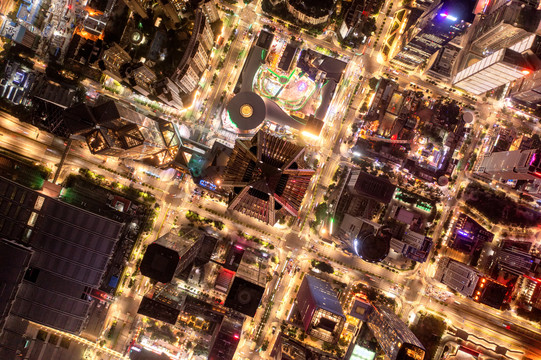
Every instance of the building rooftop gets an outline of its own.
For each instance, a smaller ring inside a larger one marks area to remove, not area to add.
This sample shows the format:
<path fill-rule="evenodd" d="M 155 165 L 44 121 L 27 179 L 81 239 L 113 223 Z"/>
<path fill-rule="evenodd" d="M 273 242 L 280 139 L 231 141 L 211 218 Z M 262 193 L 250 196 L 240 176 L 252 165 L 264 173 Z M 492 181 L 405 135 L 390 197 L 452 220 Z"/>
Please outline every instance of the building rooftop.
<path fill-rule="evenodd" d="M 387 178 L 382 177 L 378 177 L 356 169 L 352 170 L 350 179 L 347 187 L 355 194 L 371 198 L 380 202 L 388 204 L 392 199 L 396 186 L 390 182 Z"/>
<path fill-rule="evenodd" d="M 316 307 L 326 310 L 334 314 L 345 318 L 342 307 L 338 299 L 334 290 L 331 285 L 327 282 L 313 276 L 309 275 L 305 275 L 304 279 L 307 283 L 316 304 Z"/>
<path fill-rule="evenodd" d="M 264 132 L 260 131 L 250 140 L 243 140 L 237 139 L 234 150 L 228 162 L 222 183 L 223 186 L 231 190 L 229 208 L 256 218 L 267 223 L 274 224 L 279 218 L 288 214 L 297 216 L 298 212 L 314 170 L 308 168 L 304 160 L 304 148 Z"/>

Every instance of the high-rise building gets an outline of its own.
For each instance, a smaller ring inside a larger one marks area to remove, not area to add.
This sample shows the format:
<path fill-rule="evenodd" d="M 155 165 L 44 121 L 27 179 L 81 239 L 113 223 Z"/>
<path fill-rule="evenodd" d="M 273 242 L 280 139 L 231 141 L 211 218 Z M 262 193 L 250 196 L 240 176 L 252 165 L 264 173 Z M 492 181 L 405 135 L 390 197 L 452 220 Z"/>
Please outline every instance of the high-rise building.
<path fill-rule="evenodd" d="M 534 65 L 536 71 L 533 72 L 517 80 L 511 85 L 508 97 L 522 105 L 535 109 L 540 102 L 541 104 L 541 80 L 541 71 L 538 70 L 541 68 L 541 36 L 534 34 L 525 37 L 520 41 L 514 44 L 511 49 L 521 53 L 527 57 L 530 62 Z"/>
<path fill-rule="evenodd" d="M 183 93 L 188 94 L 195 90 L 198 84 L 200 78 L 198 70 L 193 68 L 192 64 L 188 64 L 183 68 L 173 77 L 173 81 L 177 84 L 179 88 Z"/>
<path fill-rule="evenodd" d="M 441 259 L 435 274 L 434 278 L 439 281 L 465 296 L 472 297 L 479 281 L 481 277 L 481 273 L 474 268 L 454 260 L 447 257 Z"/>
<path fill-rule="evenodd" d="M 465 214 L 461 213 L 456 221 L 451 234 L 449 247 L 471 255 L 481 250 L 486 242 L 492 242 L 494 235 L 470 217 Z"/>
<path fill-rule="evenodd" d="M 510 89 L 508 96 L 513 100 L 525 106 L 535 109 L 537 105 L 541 103 L 541 71 L 536 71 L 521 78 L 514 82 Z"/>
<path fill-rule="evenodd" d="M 147 0 L 123 0 L 130 10 L 136 13 L 144 19 L 148 18 L 148 15 L 146 11 L 150 2 Z"/>
<path fill-rule="evenodd" d="M 358 169 L 352 169 L 346 186 L 337 206 L 337 211 L 342 213 L 349 214 L 355 217 L 362 217 L 367 219 L 371 219 L 379 209 L 382 204 L 388 204 L 392 200 L 396 187 L 387 178 L 375 176 L 362 171 Z"/>
<path fill-rule="evenodd" d="M 153 85 L 157 79 L 156 73 L 143 63 L 139 63 L 131 66 L 127 68 L 126 75 L 130 84 L 133 88 L 133 89 L 146 96 L 150 94 Z"/>
<path fill-rule="evenodd" d="M 311 178 L 315 171 L 307 168 L 304 158 L 304 148 L 274 136 L 263 131 L 259 131 L 251 140 L 237 140 L 228 162 L 221 186 L 231 189 L 229 208 L 256 218 L 266 223 L 273 224 L 280 218 L 286 215 L 297 216 Z"/>
<path fill-rule="evenodd" d="M 90 151 L 95 154 L 127 158 L 139 159 L 147 157 L 157 153 L 165 148 L 165 143 L 160 131 L 158 122 L 124 106 L 115 101 L 108 101 L 91 109 L 91 117 L 95 127 L 85 135 Z"/>
<path fill-rule="evenodd" d="M 493 177 L 496 179 L 501 179 L 506 180 L 510 179 L 525 180 L 533 180 L 541 178 L 541 150 L 532 149 L 530 150 L 518 150 L 512 151 L 494 152 L 485 156 L 474 171 L 480 174 L 485 174 Z"/>
<path fill-rule="evenodd" d="M 170 232 L 164 235 L 148 246 L 140 265 L 141 273 L 146 276 L 163 283 L 167 283 L 171 281 L 173 277 L 178 275 L 193 263 L 202 245 L 203 235 L 195 230 L 191 230 L 181 236 Z"/>
<path fill-rule="evenodd" d="M 399 46 L 399 51 L 391 60 L 392 65 L 403 69 L 407 71 L 413 71 L 422 64 L 427 63 L 430 57 L 455 37 L 463 33 L 468 27 L 473 18 L 472 7 L 473 2 L 468 3 L 457 1 L 434 1 L 434 3 L 427 9 L 410 29 L 405 33 Z"/>
<path fill-rule="evenodd" d="M 396 314 L 386 307 L 378 305 L 373 303 L 373 309 L 368 315 L 367 323 L 370 330 L 371 330 L 379 344 L 387 356 L 392 360 L 423 360 L 425 356 L 425 349 L 423 345 L 412 332 L 405 323 L 398 318 Z"/>
<path fill-rule="evenodd" d="M 400 240 L 395 238 L 391 239 L 391 247 L 395 252 L 400 253 L 405 257 L 418 262 L 425 262 L 427 259 L 433 244 L 432 239 L 422 234 L 409 230 L 408 230 Z"/>
<path fill-rule="evenodd" d="M 382 261 L 389 253 L 391 235 L 388 230 L 388 228 L 381 228 L 375 233 L 369 230 L 367 231 L 361 231 L 352 241 L 352 247 L 355 254 L 365 261 L 374 263 Z"/>
<path fill-rule="evenodd" d="M 211 360 L 233 360 L 240 338 L 242 331 L 242 321 L 232 318 L 225 317 L 214 334 L 210 345 L 208 359 Z"/>
<path fill-rule="evenodd" d="M 525 303 L 530 305 L 535 308 L 541 310 L 541 279 L 529 277 L 525 277 L 523 287 L 523 299 Z"/>
<path fill-rule="evenodd" d="M 520 0 L 514 0 L 503 3 L 495 3 L 491 4 L 492 10 L 480 19 L 473 30 L 470 51 L 481 56 L 487 56 L 501 49 L 510 47 L 517 42 L 528 35 L 536 32 L 541 19 L 541 12 L 534 7 Z"/>
<path fill-rule="evenodd" d="M 527 75 L 534 71 L 532 64 L 521 54 L 510 49 L 503 48 L 495 52 L 483 59 L 457 73 L 453 81 L 453 85 L 476 95 L 479 95 Z"/>
<path fill-rule="evenodd" d="M 186 49 L 175 70 L 170 78 L 183 92 L 188 94 L 195 90 L 200 78 L 208 63 L 210 51 L 214 44 L 214 37 L 209 22 L 201 9 L 197 9 L 195 13 L 194 28 Z"/>
<path fill-rule="evenodd" d="M 531 243 L 525 242 L 516 242 L 507 240 L 503 240 L 496 252 L 493 263 L 497 266 L 497 268 L 518 276 L 525 275 L 530 275 L 535 276 L 535 274 L 540 267 L 541 259 L 530 254 Z"/>
<path fill-rule="evenodd" d="M 0 178 L 0 201 L 4 210 L 0 216 L 0 237 L 24 245 L 20 246 L 6 242 L 2 246 L 2 255 L 12 260 L 1 262 L 0 274 L 10 278 L 9 311 L 4 313 L 9 315 L 0 338 L 0 355 L 4 351 L 12 351 L 22 344 L 20 337 L 24 332 L 28 321 L 33 322 L 71 333 L 80 332 L 87 318 L 91 303 L 91 291 L 99 287 L 123 227 L 121 223 L 73 206 L 24 187 L 4 178 Z M 17 268 L 3 268 L 9 263 L 18 263 Z M 12 357 L 0 356 L 4 360 Z M 18 289 L 14 284 L 19 281 Z"/>
<path fill-rule="evenodd" d="M 286 0 L 286 5 L 287 9 L 291 15 L 300 21 L 307 24 L 316 25 L 325 23 L 329 20 L 330 16 L 334 9 L 334 1 L 330 0 Z"/>
<path fill-rule="evenodd" d="M 167 77 L 166 77 L 161 80 L 153 84 L 155 95 L 162 101 L 168 105 L 176 108 L 181 111 L 184 107 L 183 101 L 180 96 L 181 91 L 178 85 L 174 83 Z"/>
<path fill-rule="evenodd" d="M 343 328 L 346 318 L 344 314 L 340 303 L 333 288 L 329 283 L 310 275 L 305 275 L 299 289 L 297 296 L 296 301 L 306 333 L 329 342 L 336 342 Z"/>
<path fill-rule="evenodd" d="M 122 80 L 121 68 L 127 64 L 131 62 L 132 58 L 121 46 L 114 42 L 110 47 L 103 52 L 102 57 L 103 64 L 105 68 L 104 73 L 112 77 L 119 82 L 123 81 Z"/>
<path fill-rule="evenodd" d="M 184 3 L 183 1 L 175 0 L 159 0 L 158 4 L 167 19 L 167 26 L 174 29 L 180 22 L 181 17 L 182 7 Z"/>

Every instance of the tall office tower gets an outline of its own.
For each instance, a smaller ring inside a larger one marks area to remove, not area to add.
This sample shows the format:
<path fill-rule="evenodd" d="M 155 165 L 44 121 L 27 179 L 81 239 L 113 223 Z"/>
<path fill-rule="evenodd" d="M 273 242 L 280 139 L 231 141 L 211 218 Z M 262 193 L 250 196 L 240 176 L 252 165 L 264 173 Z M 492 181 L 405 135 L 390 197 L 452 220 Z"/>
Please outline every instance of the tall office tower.
<path fill-rule="evenodd" d="M 15 242 L 10 244 L 3 243 L 1 256 L 11 260 L 0 262 L 0 275 L 10 277 L 9 310 L 2 301 L 3 314 L 8 316 L 4 324 L 0 338 L 0 359 L 12 359 L 14 352 L 23 343 L 20 338 L 24 332 L 29 321 L 71 333 L 80 333 L 87 318 L 91 303 L 90 296 L 92 289 L 97 289 L 100 285 L 123 227 L 121 223 L 73 206 L 0 177 L 0 201 L 3 211 L 0 217 L 0 237 Z M 13 267 L 3 268 L 10 263 Z"/>
<path fill-rule="evenodd" d="M 67 109 L 64 113 L 65 122 L 68 127 L 74 129 L 73 134 L 85 136 L 90 151 L 94 154 L 136 159 L 144 158 L 155 154 L 166 148 L 164 139 L 160 131 L 158 122 L 124 106 L 115 101 L 108 101 L 92 108 L 82 104 Z"/>
<path fill-rule="evenodd" d="M 168 105 L 176 108 L 181 111 L 184 107 L 183 101 L 180 96 L 181 91 L 178 85 L 174 84 L 167 76 L 161 80 L 153 84 L 154 91 L 157 97 L 162 101 Z"/>
<path fill-rule="evenodd" d="M 201 248 L 204 235 L 195 230 L 192 230 L 187 233 L 180 236 L 170 232 L 162 236 L 148 246 L 140 265 L 141 273 L 145 276 L 147 276 L 154 280 L 164 283 L 170 282 L 173 278 L 179 274 L 192 264 Z"/>
<path fill-rule="evenodd" d="M 149 1 L 145 0 L 123 0 L 130 10 L 136 13 L 144 19 L 148 18 L 147 10 L 149 3 Z"/>
<path fill-rule="evenodd" d="M 384 351 L 387 356 L 392 360 L 423 360 L 425 356 L 426 351 L 424 347 L 404 322 L 399 319 L 391 310 L 386 307 L 372 303 L 374 309 L 368 314 L 367 325 L 374 335 L 378 343 Z"/>
<path fill-rule="evenodd" d="M 541 18 L 541 11 L 536 10 L 534 6 L 528 5 L 524 2 L 519 0 L 513 0 L 500 4 L 493 4 L 489 13 L 479 20 L 471 36 L 472 41 L 470 51 L 481 56 L 487 56 L 503 48 L 509 47 L 528 35 L 537 32 Z"/>
<path fill-rule="evenodd" d="M 473 294 L 482 275 L 474 268 L 462 263 L 446 257 L 441 259 L 434 278 L 439 281 L 448 286 L 452 289 L 466 296 L 471 297 Z"/>
<path fill-rule="evenodd" d="M 146 96 L 149 95 L 153 85 L 157 79 L 156 73 L 146 65 L 142 63 L 138 63 L 131 66 L 127 68 L 125 74 L 127 78 L 128 83 L 133 87 L 133 89 Z"/>
<path fill-rule="evenodd" d="M 526 251 L 511 247 L 503 247 L 499 248 L 495 257 L 495 261 L 498 268 L 510 273 L 518 276 L 525 275 L 534 275 L 534 272 L 539 266 L 541 259 L 533 256 Z"/>
<path fill-rule="evenodd" d="M 422 64 L 428 62 L 429 58 L 455 37 L 460 35 L 469 27 L 470 23 L 473 19 L 473 2 L 459 1 L 435 1 L 421 16 L 413 26 L 405 34 L 402 39 L 398 52 L 391 61 L 392 65 L 403 69 L 407 71 L 413 71 Z"/>
<path fill-rule="evenodd" d="M 170 78 L 184 93 L 188 94 L 195 90 L 201 76 L 208 63 L 210 50 L 212 49 L 214 42 L 214 35 L 211 29 L 209 22 L 201 9 L 196 9 L 195 14 L 194 27 L 187 47 L 182 57 L 179 61 Z"/>
<path fill-rule="evenodd" d="M 541 178 L 541 150 L 532 149 L 530 150 L 520 150 L 510 151 L 494 152 L 485 156 L 475 170 L 476 173 L 489 175 L 497 179 L 507 180 L 511 179 L 524 180 L 533 180 Z"/>
<path fill-rule="evenodd" d="M 121 69 L 127 64 L 131 62 L 132 58 L 119 44 L 113 43 L 108 49 L 104 50 L 101 61 L 104 63 L 103 64 L 104 73 L 112 77 L 117 81 L 122 82 L 123 77 L 121 73 Z"/>
<path fill-rule="evenodd" d="M 228 162 L 222 183 L 223 187 L 231 188 L 229 208 L 256 218 L 266 223 L 273 224 L 280 218 L 286 215 L 297 216 L 311 178 L 315 171 L 307 168 L 304 158 L 305 148 L 281 139 L 263 131 L 259 131 L 251 140 L 237 140 Z M 255 111 L 250 109 L 246 111 Z"/>
<path fill-rule="evenodd" d="M 382 177 L 378 177 L 356 169 L 352 169 L 347 184 L 341 197 L 337 205 L 337 212 L 349 214 L 355 217 L 359 217 L 371 219 L 378 210 L 382 204 L 389 204 L 397 187 L 386 178 Z"/>
<path fill-rule="evenodd" d="M 328 342 L 336 342 L 338 339 L 346 320 L 343 310 L 334 290 L 330 284 L 322 280 L 311 275 L 305 275 L 297 294 L 296 301 L 306 333 Z"/>
<path fill-rule="evenodd" d="M 219 326 L 219 329 L 215 331 L 209 349 L 208 360 L 231 360 L 233 359 L 238 345 L 240 341 L 242 330 L 243 319 L 229 318 L 225 317 Z"/>

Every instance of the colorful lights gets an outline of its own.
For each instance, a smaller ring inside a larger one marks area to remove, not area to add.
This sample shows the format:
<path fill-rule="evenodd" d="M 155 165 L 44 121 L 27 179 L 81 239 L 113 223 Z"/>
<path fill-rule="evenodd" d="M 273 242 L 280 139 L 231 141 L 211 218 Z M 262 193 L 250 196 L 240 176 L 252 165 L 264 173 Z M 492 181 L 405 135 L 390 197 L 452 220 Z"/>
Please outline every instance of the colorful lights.
<path fill-rule="evenodd" d="M 440 13 L 440 16 L 452 21 L 457 21 L 457 18 L 453 16 L 449 15 L 446 13 Z"/>
<path fill-rule="evenodd" d="M 521 71 L 523 75 L 529 75 L 530 73 L 530 71 L 526 69 Z"/>

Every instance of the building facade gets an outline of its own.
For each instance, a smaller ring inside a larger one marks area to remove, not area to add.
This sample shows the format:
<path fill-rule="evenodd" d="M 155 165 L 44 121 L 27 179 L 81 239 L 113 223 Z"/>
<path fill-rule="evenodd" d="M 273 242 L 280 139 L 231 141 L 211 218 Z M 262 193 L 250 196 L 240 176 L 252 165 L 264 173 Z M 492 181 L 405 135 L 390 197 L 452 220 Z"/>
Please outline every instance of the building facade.
<path fill-rule="evenodd" d="M 214 35 L 211 30 L 209 22 L 201 9 L 197 9 L 195 15 L 194 28 L 186 50 L 179 62 L 170 78 L 172 82 L 176 84 L 183 93 L 189 94 L 194 91 L 202 75 L 208 64 L 210 52 L 214 44 Z"/>
<path fill-rule="evenodd" d="M 328 21 L 333 10 L 334 5 L 334 1 L 328 0 L 319 1 L 309 0 L 286 0 L 286 6 L 289 13 L 298 20 L 306 24 L 317 25 L 325 23 Z"/>
<path fill-rule="evenodd" d="M 430 8 L 426 10 L 412 27 L 405 33 L 399 46 L 399 50 L 393 57 L 391 61 L 392 65 L 407 71 L 412 71 L 418 68 L 422 64 L 426 64 L 431 56 L 439 50 L 454 38 L 462 34 L 469 26 L 469 20 L 473 15 L 466 13 L 454 13 L 453 2 L 435 1 Z"/>
<path fill-rule="evenodd" d="M 424 347 L 404 322 L 399 319 L 396 314 L 386 307 L 375 304 L 373 304 L 373 310 L 369 312 L 367 322 L 369 329 L 371 330 L 379 344 L 387 356 L 392 360 L 423 360 L 426 352 Z"/>
<path fill-rule="evenodd" d="M 217 7 L 216 0 L 204 0 L 204 1 L 200 3 L 200 6 L 207 18 L 209 22 L 209 23 L 213 23 L 219 20 L 220 20 L 219 12 L 218 11 Z"/>

